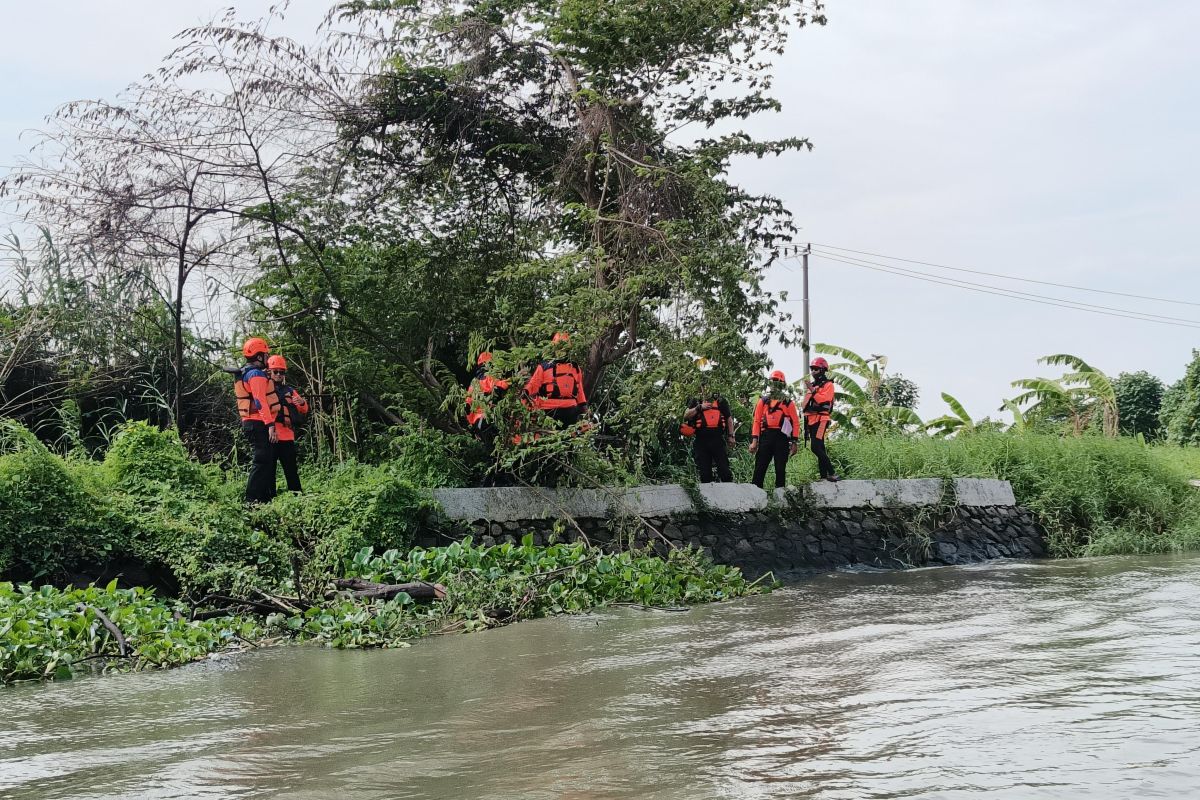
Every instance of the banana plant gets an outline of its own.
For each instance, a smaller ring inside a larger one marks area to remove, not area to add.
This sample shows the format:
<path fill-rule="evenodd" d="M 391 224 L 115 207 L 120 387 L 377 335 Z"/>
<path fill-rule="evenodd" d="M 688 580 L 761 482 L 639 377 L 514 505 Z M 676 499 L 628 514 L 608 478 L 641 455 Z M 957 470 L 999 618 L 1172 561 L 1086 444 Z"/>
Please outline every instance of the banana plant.
<path fill-rule="evenodd" d="M 1114 387 L 1107 376 L 1078 357 L 1068 354 L 1056 354 L 1040 358 L 1038 363 L 1054 366 L 1065 366 L 1071 369 L 1059 378 L 1027 378 L 1014 381 L 1011 385 L 1025 391 L 1010 401 L 1017 406 L 1028 405 L 1023 414 L 1053 411 L 1063 411 L 1070 420 L 1073 435 L 1081 435 L 1098 411 L 1101 416 L 1102 430 L 1106 436 L 1114 437 L 1118 435 L 1119 417 Z"/>
<path fill-rule="evenodd" d="M 958 433 L 975 429 L 975 423 L 960 401 L 948 393 L 942 391 L 941 396 L 953 413 L 936 418 L 926 423 L 925 430 L 946 437 Z"/>
<path fill-rule="evenodd" d="M 834 345 L 818 343 L 813 346 L 817 353 L 841 360 L 831 364 L 827 374 L 837 387 L 837 404 L 831 416 L 839 429 L 853 433 L 870 433 L 885 430 L 903 430 L 923 427 L 923 422 L 912 409 L 880 402 L 880 390 L 886 378 L 887 356 L 876 355 L 866 358 L 846 348 Z M 797 387 L 802 394 L 803 387 Z"/>
<path fill-rule="evenodd" d="M 1009 430 L 1016 432 L 1024 432 L 1026 429 L 1026 419 L 1018 404 L 1011 400 L 1005 400 L 1000 410 L 1007 410 L 1013 415 L 1013 422 Z"/>

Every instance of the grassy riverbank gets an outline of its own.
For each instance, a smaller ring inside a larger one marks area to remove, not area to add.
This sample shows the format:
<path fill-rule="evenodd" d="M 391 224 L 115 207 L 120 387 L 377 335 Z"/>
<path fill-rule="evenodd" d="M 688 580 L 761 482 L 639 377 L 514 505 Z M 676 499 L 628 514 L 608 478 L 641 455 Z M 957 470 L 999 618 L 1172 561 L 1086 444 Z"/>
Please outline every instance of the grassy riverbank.
<path fill-rule="evenodd" d="M 352 593 L 321 586 L 317 597 L 287 599 L 297 610 L 253 616 L 242 613 L 205 618 L 206 602 L 195 605 L 138 588 L 127 590 L 115 586 L 63 590 L 0 582 L 0 684 L 70 677 L 86 671 L 137 670 L 178 666 L 216 653 L 290 642 L 314 642 L 337 648 L 402 647 L 421 637 L 480 630 L 533 618 L 623 604 L 651 607 L 681 607 L 759 593 L 761 586 L 749 584 L 737 569 L 713 564 L 696 551 L 674 551 L 666 558 L 634 553 L 606 554 L 580 544 L 537 547 L 529 543 L 477 547 L 468 542 L 443 548 L 388 551 L 376 557 L 367 549 L 354 556 L 347 570 L 350 576 L 383 583 L 427 582 L 445 585 L 448 597 L 423 604 L 404 594 L 389 600 L 354 599 Z M 277 591 L 295 594 L 296 587 L 284 584 Z"/>
<path fill-rule="evenodd" d="M 984 477 L 1010 480 L 1018 502 L 1030 509 L 1047 529 L 1052 554 L 1062 557 L 1200 550 L 1200 492 L 1188 485 L 1189 478 L 1200 477 L 1200 449 L 1145 445 L 1134 438 L 1078 437 L 1031 433 L 1017 434 L 983 431 L 962 434 L 951 439 L 896 435 L 833 440 L 828 448 L 839 474 L 852 478 Z M 807 482 L 818 479 L 814 457 L 803 453 L 789 463 L 789 483 Z"/>

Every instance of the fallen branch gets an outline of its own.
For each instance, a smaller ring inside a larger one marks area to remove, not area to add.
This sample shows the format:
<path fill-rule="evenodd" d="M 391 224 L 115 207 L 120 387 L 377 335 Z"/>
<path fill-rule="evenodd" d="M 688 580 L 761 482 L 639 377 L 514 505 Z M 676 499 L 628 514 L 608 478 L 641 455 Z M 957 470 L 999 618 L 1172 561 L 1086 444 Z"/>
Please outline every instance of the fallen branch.
<path fill-rule="evenodd" d="M 397 584 L 385 584 L 368 581 L 360 578 L 335 579 L 334 584 L 338 590 L 350 590 L 354 599 L 377 599 L 390 600 L 401 594 L 407 594 L 415 600 L 444 600 L 447 596 L 447 588 L 443 585 L 420 581 Z"/>
<path fill-rule="evenodd" d="M 81 603 L 77 605 L 77 610 L 81 613 L 85 613 L 90 610 L 107 630 L 112 634 L 116 641 L 118 646 L 120 657 L 128 657 L 128 647 L 126 638 L 121 631 L 103 611 L 96 607 Z"/>

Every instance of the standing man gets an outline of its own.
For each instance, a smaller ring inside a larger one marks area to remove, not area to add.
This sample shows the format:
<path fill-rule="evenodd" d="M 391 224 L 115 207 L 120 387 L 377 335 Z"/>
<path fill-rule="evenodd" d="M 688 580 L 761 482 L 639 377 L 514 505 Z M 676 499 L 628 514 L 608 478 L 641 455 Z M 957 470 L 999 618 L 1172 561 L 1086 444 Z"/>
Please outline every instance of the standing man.
<path fill-rule="evenodd" d="M 702 402 L 691 401 L 684 415 L 685 422 L 694 429 L 693 455 L 697 466 L 701 483 L 713 482 L 713 469 L 715 465 L 717 478 L 722 482 L 732 482 L 732 475 L 729 463 L 727 444 L 732 447 L 735 443 L 731 413 L 727 402 L 716 393 L 704 393 Z"/>
<path fill-rule="evenodd" d="M 471 433 L 491 449 L 497 434 L 496 426 L 485 417 L 490 406 L 503 397 L 510 385 L 507 380 L 493 378 L 489 371 L 493 358 L 492 353 L 485 351 L 478 355 L 474 378 L 466 393 L 465 402 L 467 408 L 466 419 Z"/>
<path fill-rule="evenodd" d="M 267 364 L 269 373 L 278 396 L 280 405 L 276 426 L 277 438 L 274 449 L 277 460 L 283 469 L 288 490 L 295 493 L 302 492 L 297 463 L 298 455 L 296 441 L 296 431 L 309 411 L 309 404 L 294 388 L 287 385 L 287 364 L 283 355 L 274 355 L 269 357 Z"/>
<path fill-rule="evenodd" d="M 542 410 L 563 427 L 575 424 L 586 414 L 587 401 L 583 386 L 582 374 L 578 366 L 568 360 L 569 335 L 563 331 L 554 334 L 551 344 L 552 359 L 540 362 L 525 387 L 525 392 L 532 400 L 534 408 Z"/>
<path fill-rule="evenodd" d="M 242 351 L 247 363 L 234 375 L 234 390 L 243 432 L 252 447 L 252 463 L 248 479 L 245 498 L 248 503 L 268 503 L 275 496 L 276 476 L 276 457 L 274 447 L 278 440 L 276 425 L 280 404 L 274 384 L 266 373 L 266 360 L 269 349 L 264 339 L 254 337 L 246 340 Z"/>
<path fill-rule="evenodd" d="M 810 443 L 811 449 L 817 459 L 821 478 L 836 483 L 839 479 L 835 473 L 825 447 L 825 437 L 829 426 L 836 393 L 835 384 L 827 377 L 828 363 L 823 357 L 817 357 L 810 365 L 812 379 L 802 404 L 806 428 L 806 437 Z"/>
<path fill-rule="evenodd" d="M 797 452 L 797 437 L 801 428 L 795 404 L 788 393 L 785 375 L 782 371 L 776 370 L 770 374 L 768 391 L 759 399 L 755 407 L 749 451 L 756 455 L 753 483 L 762 489 L 768 467 L 773 459 L 775 466 L 775 488 L 783 488 L 786 484 L 786 467 L 789 456 Z"/>

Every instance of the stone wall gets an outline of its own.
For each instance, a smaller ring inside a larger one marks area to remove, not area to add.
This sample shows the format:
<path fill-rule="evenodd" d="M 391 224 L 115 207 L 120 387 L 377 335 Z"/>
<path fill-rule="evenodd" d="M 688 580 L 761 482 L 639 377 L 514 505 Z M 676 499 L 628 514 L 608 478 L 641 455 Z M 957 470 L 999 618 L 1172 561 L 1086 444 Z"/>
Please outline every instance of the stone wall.
<path fill-rule="evenodd" d="M 753 578 L 770 571 L 781 578 L 857 564 L 885 568 L 974 563 L 999 558 L 1045 557 L 1044 534 L 1030 513 L 1016 504 L 1008 482 L 977 479 L 846 481 L 788 488 L 771 495 L 749 484 L 709 484 L 690 489 L 673 484 L 612 490 L 495 488 L 434 490 L 445 516 L 440 533 L 429 533 L 418 543 L 429 546 L 470 535 L 485 545 L 517 540 L 530 533 L 537 544 L 581 539 L 609 547 L 650 545 L 663 552 L 674 546 L 691 545 L 706 551 L 718 562 L 738 566 Z"/>

